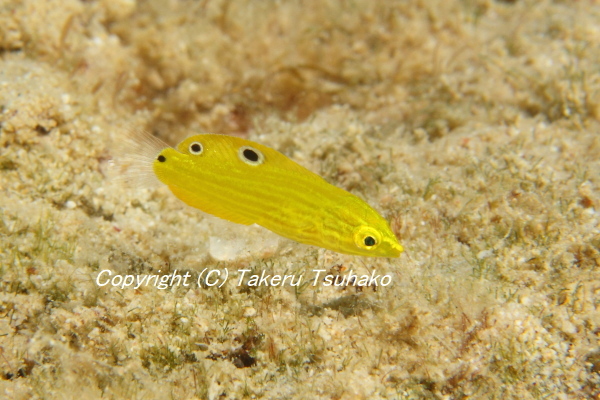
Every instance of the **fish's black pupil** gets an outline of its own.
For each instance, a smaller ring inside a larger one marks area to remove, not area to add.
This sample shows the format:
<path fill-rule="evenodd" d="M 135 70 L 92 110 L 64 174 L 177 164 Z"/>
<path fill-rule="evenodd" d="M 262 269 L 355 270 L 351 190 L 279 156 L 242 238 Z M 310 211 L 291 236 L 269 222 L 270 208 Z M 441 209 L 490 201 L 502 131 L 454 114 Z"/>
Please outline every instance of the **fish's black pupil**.
<path fill-rule="evenodd" d="M 163 155 L 159 155 L 157 158 L 158 161 L 161 162 L 161 163 L 166 161 L 166 159 Z"/>
<path fill-rule="evenodd" d="M 250 161 L 255 162 L 259 160 L 259 158 L 258 154 L 254 151 L 250 149 L 245 149 L 244 151 L 243 149 L 243 154 L 246 159 Z"/>
<path fill-rule="evenodd" d="M 367 236 L 364 240 L 364 244 L 367 246 L 374 246 L 376 243 L 375 239 L 373 237 L 369 236 Z"/>
<path fill-rule="evenodd" d="M 193 153 L 199 153 L 201 151 L 201 147 L 200 144 L 196 143 L 195 143 L 190 146 L 192 147 L 190 147 Z"/>

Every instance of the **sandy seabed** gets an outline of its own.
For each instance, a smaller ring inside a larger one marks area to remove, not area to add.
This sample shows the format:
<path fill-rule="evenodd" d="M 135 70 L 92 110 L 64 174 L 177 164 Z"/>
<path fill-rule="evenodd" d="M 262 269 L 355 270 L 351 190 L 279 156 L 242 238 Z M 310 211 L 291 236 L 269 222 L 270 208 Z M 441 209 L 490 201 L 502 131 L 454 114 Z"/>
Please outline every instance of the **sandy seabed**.
<path fill-rule="evenodd" d="M 600 399 L 600 123 L 600 5 L 595 1 L 506 1 L 180 0 L 0 0 L 0 398 L 217 399 L 266 398 L 347 399 Z M 389 220 L 406 251 L 396 260 L 343 255 L 281 238 L 260 227 L 235 225 L 186 206 L 160 185 L 131 184 L 112 177 L 109 164 L 132 130 L 146 130 L 172 145 L 192 133 L 213 132 L 242 136 L 274 148 L 332 182 L 366 200 Z M 223 285 L 196 284 L 199 274 L 231 274 Z"/>

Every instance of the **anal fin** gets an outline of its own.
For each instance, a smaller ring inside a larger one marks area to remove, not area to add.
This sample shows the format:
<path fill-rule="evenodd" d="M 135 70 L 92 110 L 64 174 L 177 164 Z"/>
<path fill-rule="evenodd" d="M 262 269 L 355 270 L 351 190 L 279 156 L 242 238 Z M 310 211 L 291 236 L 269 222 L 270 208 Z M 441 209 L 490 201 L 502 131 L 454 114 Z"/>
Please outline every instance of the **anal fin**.
<path fill-rule="evenodd" d="M 247 225 L 253 224 L 254 222 L 251 218 L 240 215 L 234 210 L 225 207 L 213 199 L 208 199 L 177 186 L 169 186 L 169 188 L 175 196 L 187 204 L 202 211 L 226 220 L 240 224 Z"/>

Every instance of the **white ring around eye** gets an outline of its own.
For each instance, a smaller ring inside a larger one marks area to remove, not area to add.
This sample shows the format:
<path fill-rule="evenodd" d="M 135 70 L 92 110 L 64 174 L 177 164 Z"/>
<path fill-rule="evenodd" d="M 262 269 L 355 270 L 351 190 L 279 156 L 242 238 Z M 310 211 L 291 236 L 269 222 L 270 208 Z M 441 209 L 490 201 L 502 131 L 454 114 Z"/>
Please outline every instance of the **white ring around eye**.
<path fill-rule="evenodd" d="M 254 166 L 261 165 L 264 161 L 264 156 L 262 152 L 255 148 L 248 146 L 241 146 L 238 151 L 238 157 L 245 163 Z"/>
<path fill-rule="evenodd" d="M 190 153 L 193 155 L 200 155 L 203 151 L 203 147 L 201 143 L 197 142 L 191 142 L 188 148 Z"/>

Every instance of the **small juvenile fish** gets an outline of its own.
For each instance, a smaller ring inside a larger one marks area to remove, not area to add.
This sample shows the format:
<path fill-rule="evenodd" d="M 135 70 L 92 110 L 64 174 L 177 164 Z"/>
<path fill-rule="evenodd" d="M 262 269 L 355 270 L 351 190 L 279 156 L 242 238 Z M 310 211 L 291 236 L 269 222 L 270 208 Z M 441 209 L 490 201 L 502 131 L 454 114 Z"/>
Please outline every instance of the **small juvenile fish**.
<path fill-rule="evenodd" d="M 314 245 L 341 253 L 366 256 L 398 257 L 403 249 L 384 218 L 360 198 L 327 182 L 319 176 L 296 163 L 279 152 L 266 146 L 236 137 L 214 134 L 203 134 L 188 137 L 175 148 L 162 148 L 152 163 L 154 173 L 162 183 L 166 184 L 175 196 L 189 205 L 205 212 L 236 223 L 247 225 L 255 223 L 283 236 L 305 244 Z"/>

